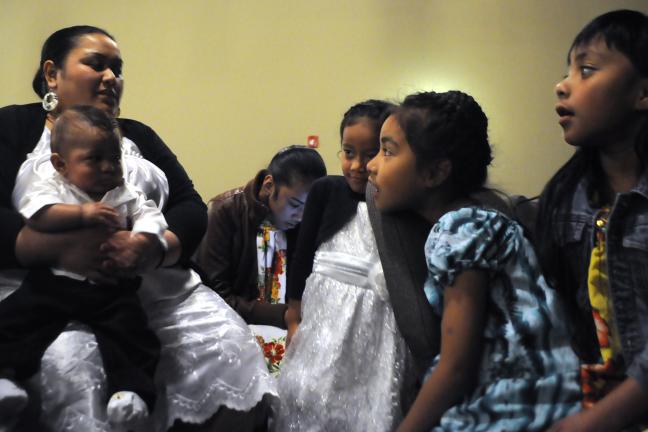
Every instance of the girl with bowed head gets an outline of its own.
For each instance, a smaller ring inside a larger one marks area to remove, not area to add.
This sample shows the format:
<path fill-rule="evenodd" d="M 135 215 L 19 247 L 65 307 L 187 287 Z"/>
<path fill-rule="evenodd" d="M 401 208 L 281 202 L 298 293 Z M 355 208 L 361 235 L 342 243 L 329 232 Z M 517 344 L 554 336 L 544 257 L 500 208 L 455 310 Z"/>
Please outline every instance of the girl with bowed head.
<path fill-rule="evenodd" d="M 251 429 L 265 422 L 265 397 L 276 397 L 276 384 L 266 370 L 260 349 L 243 320 L 216 294 L 202 284 L 198 275 L 187 267 L 188 261 L 202 237 L 206 226 L 206 208 L 178 159 L 151 128 L 135 120 L 117 119 L 122 135 L 122 158 L 126 180 L 142 189 L 163 211 L 169 227 L 164 235 L 168 248 L 153 238 L 128 232 L 89 228 L 59 233 L 42 233 L 27 227 L 12 204 L 18 202 L 27 184 L 50 173 L 50 131 L 53 121 L 66 108 L 81 104 L 96 106 L 113 117 L 117 116 L 123 88 L 122 59 L 116 40 L 104 30 L 89 26 L 74 26 L 54 32 L 43 45 L 39 67 L 33 82 L 34 91 L 43 99 L 43 104 L 12 105 L 0 109 L 0 159 L 4 164 L 0 180 L 0 298 L 4 298 L 20 285 L 28 267 L 55 266 L 86 276 L 91 281 L 110 283 L 117 277 L 143 277 L 139 294 L 151 327 L 163 345 L 156 375 L 158 399 L 146 430 L 213 430 L 222 428 Z M 17 426 L 18 430 L 26 429 L 107 431 L 105 375 L 93 335 L 83 325 L 73 324 L 45 352 L 39 373 L 26 384 L 30 402 Z M 8 422 L 8 413 L 0 411 L 0 422 Z"/>

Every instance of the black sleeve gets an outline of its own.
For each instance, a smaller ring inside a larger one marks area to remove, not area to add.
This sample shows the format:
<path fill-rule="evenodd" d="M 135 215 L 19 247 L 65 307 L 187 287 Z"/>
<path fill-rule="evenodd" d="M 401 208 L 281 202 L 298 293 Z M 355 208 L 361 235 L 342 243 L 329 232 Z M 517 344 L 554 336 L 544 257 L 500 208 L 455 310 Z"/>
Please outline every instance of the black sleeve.
<path fill-rule="evenodd" d="M 317 241 L 324 211 L 328 202 L 331 189 L 331 183 L 325 177 L 314 182 L 306 202 L 295 250 L 292 254 L 291 267 L 288 272 L 289 280 L 288 278 L 287 293 L 289 299 L 301 301 L 302 296 L 305 288 L 305 281 L 311 273 L 315 253 L 319 245 Z"/>
<path fill-rule="evenodd" d="M 195 189 L 191 180 L 173 152 L 169 149 L 159 136 L 149 127 L 141 123 L 131 120 L 121 120 L 120 122 L 124 135 L 135 142 L 145 158 L 160 168 L 166 174 L 169 185 L 169 200 L 164 212 L 169 228 L 179 239 L 182 246 L 181 262 L 187 262 L 198 246 L 205 232 L 207 225 L 207 219 L 206 206 Z"/>
<path fill-rule="evenodd" d="M 0 268 L 14 268 L 20 266 L 15 255 L 15 244 L 18 234 L 24 225 L 23 217 L 13 208 L 11 197 L 19 167 L 25 159 L 27 152 L 31 151 L 35 145 L 43 130 L 45 121 L 43 110 L 35 104 L 29 105 L 14 105 L 0 108 L 0 162 L 3 166 L 0 170 Z"/>
<path fill-rule="evenodd" d="M 15 268 L 21 266 L 16 257 L 15 252 L 16 239 L 20 231 L 24 225 L 23 219 L 19 213 L 3 205 L 0 208 L 0 219 L 1 223 L 0 232 L 0 268 Z"/>

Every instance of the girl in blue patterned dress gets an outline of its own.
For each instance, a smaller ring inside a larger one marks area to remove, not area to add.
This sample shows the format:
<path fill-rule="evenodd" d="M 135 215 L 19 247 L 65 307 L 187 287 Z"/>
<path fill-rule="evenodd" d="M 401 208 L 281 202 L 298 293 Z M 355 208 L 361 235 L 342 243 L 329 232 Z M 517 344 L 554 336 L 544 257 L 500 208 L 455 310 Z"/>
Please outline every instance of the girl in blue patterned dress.
<path fill-rule="evenodd" d="M 381 131 L 381 152 L 369 164 L 370 180 L 376 187 L 375 202 L 380 211 L 409 209 L 417 212 L 434 224 L 424 248 L 429 271 L 425 291 L 430 304 L 442 320 L 441 353 L 435 360 L 413 406 L 400 426 L 398 431 L 543 431 L 557 420 L 579 409 L 578 361 L 570 346 L 561 318 L 555 291 L 548 286 L 540 271 L 535 254 L 520 225 L 505 215 L 482 205 L 471 197 L 484 188 L 491 152 L 487 136 L 487 118 L 473 98 L 459 91 L 422 93 L 409 96 L 385 122 Z"/>

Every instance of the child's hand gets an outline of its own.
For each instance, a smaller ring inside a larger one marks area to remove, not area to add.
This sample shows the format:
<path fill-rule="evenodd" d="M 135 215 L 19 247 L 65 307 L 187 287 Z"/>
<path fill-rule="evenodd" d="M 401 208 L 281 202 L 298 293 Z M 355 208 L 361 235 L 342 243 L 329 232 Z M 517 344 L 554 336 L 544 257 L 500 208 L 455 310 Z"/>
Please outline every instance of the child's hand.
<path fill-rule="evenodd" d="M 294 300 L 289 300 L 288 307 L 284 315 L 284 320 L 287 328 L 286 347 L 290 344 L 292 338 L 298 327 L 301 320 L 301 302 Z"/>
<path fill-rule="evenodd" d="M 88 226 L 101 225 L 109 227 L 118 228 L 119 226 L 119 215 L 115 209 L 100 202 L 93 202 L 91 203 L 86 203 L 81 205 L 81 215 L 83 226 Z"/>
<path fill-rule="evenodd" d="M 553 425 L 547 432 L 589 432 L 595 430 L 588 426 L 586 417 L 584 411 L 565 418 L 558 422 Z"/>
<path fill-rule="evenodd" d="M 287 325 L 286 348 L 291 344 L 292 338 L 297 330 L 299 326 L 299 324 L 298 323 L 295 323 Z"/>

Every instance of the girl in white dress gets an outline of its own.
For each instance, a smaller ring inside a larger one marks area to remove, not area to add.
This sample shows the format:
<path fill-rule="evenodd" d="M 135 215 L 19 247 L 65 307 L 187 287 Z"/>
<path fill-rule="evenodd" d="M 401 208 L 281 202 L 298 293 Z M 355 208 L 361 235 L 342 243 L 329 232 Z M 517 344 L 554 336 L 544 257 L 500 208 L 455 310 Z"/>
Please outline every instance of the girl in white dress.
<path fill-rule="evenodd" d="M 279 388 L 281 405 L 275 428 L 280 431 L 383 431 L 392 429 L 402 417 L 401 396 L 405 387 L 408 368 L 408 350 L 396 324 L 364 199 L 367 176 L 366 163 L 376 155 L 379 148 L 378 136 L 382 120 L 391 105 L 381 101 L 370 100 L 353 106 L 344 116 L 341 127 L 342 148 L 339 152 L 344 176 L 329 176 L 314 183 L 307 201 L 289 283 L 289 307 L 296 310 L 294 316 L 301 316 L 301 322 L 289 325 L 290 342 L 279 379 Z"/>

